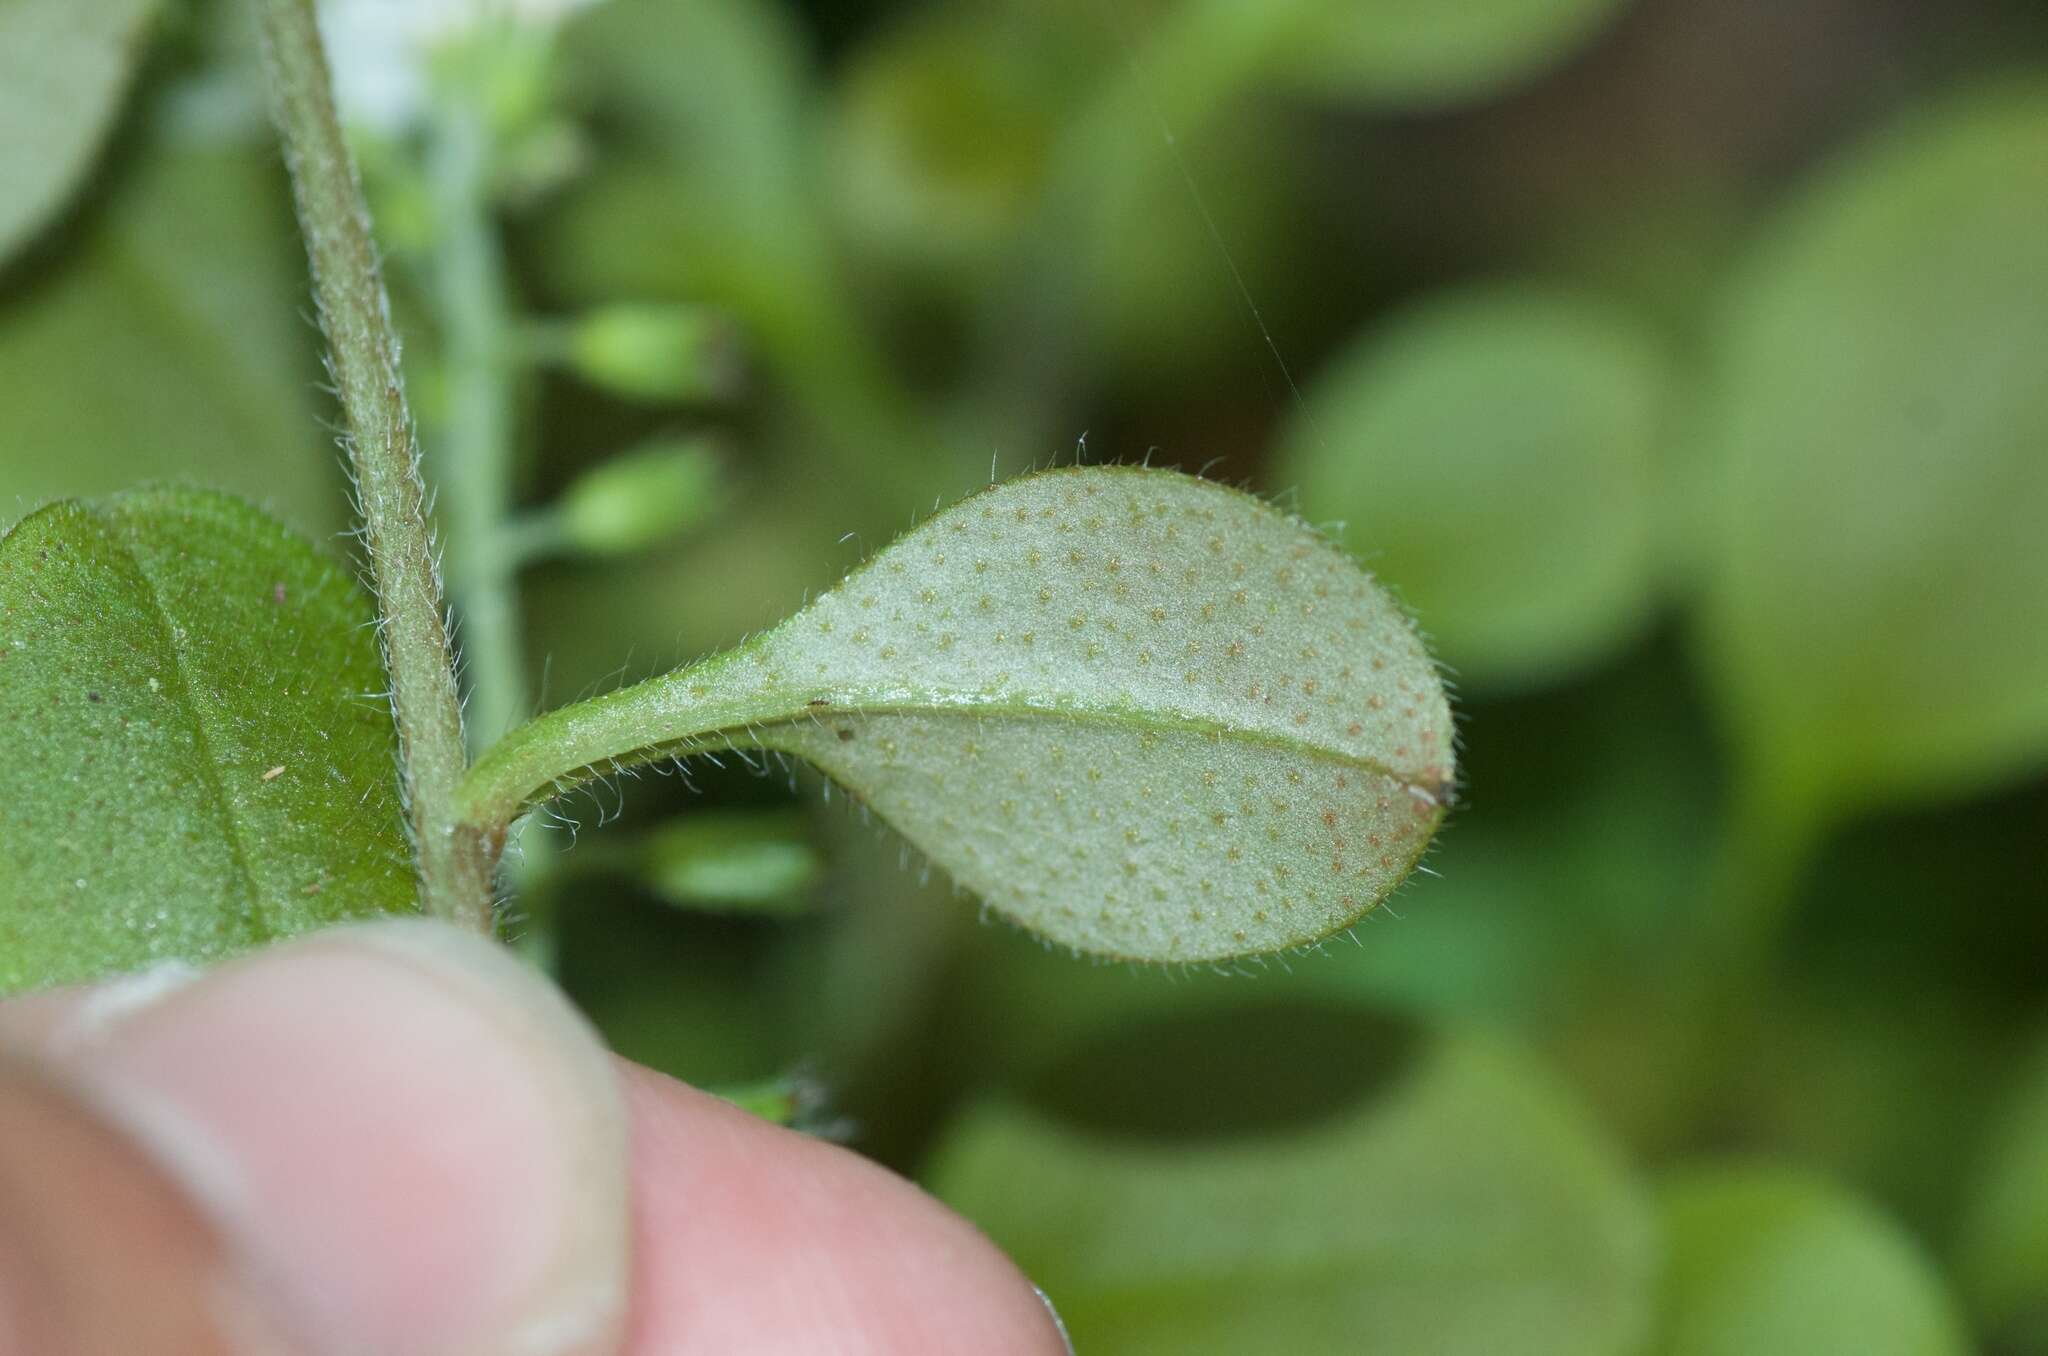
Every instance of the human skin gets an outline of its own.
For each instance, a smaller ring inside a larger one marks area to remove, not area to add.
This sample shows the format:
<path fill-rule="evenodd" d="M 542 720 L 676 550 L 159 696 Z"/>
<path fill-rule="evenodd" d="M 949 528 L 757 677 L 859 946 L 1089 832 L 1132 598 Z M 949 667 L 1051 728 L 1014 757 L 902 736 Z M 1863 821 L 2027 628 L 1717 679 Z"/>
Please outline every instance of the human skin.
<path fill-rule="evenodd" d="M 434 923 L 409 922 L 336 929 L 201 973 L 173 970 L 0 1002 L 0 1356 L 97 1356 L 119 1352 L 417 1356 L 687 1356 L 691 1353 L 977 1353 L 1057 1356 L 1067 1346 L 1042 1298 L 991 1242 L 911 1184 L 842 1148 L 771 1125 L 672 1079 L 610 1056 L 560 995 L 497 948 Z"/>

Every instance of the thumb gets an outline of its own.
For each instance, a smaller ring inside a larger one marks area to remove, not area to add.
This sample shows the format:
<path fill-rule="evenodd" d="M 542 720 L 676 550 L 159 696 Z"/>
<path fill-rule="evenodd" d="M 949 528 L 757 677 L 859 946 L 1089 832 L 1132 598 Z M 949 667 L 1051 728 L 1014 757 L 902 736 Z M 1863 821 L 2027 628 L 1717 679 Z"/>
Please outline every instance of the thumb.
<path fill-rule="evenodd" d="M 625 1114 L 613 1067 L 592 1032 L 555 991 L 497 947 L 438 924 L 412 920 L 343 928 L 300 939 L 204 973 L 174 967 L 0 1007 L 0 1037 L 29 1059 L 0 1060 L 0 1355 L 113 1351 L 383 1353 L 393 1356 L 595 1356 L 614 1349 L 624 1314 L 628 1212 Z"/>

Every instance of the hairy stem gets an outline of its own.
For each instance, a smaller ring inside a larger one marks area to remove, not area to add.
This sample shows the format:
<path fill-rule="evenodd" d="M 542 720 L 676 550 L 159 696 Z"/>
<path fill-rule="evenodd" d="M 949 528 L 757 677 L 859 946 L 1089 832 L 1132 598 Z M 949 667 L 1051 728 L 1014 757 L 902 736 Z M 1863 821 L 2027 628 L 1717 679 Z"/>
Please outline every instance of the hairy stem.
<path fill-rule="evenodd" d="M 448 405 L 435 447 L 441 516 L 447 532 L 449 594 L 462 626 L 469 691 L 467 731 L 473 751 L 485 749 L 527 714 L 528 700 L 520 644 L 515 575 L 519 562 L 502 539 L 512 510 L 517 321 L 514 317 L 490 195 L 491 135 L 476 99 L 451 96 L 438 100 L 431 125 L 427 169 L 436 200 L 437 242 L 432 261 L 433 298 L 442 329 Z"/>
<path fill-rule="evenodd" d="M 435 915 L 485 933 L 492 927 L 491 876 L 496 845 L 461 826 L 455 812 L 457 791 L 467 767 L 461 715 L 413 430 L 400 372 L 397 343 L 358 177 L 336 113 L 326 62 L 311 0 L 256 0 L 267 81 L 311 265 L 319 314 L 348 428 L 347 447 L 360 504 L 398 735 L 401 782 L 411 823 L 424 907 Z"/>

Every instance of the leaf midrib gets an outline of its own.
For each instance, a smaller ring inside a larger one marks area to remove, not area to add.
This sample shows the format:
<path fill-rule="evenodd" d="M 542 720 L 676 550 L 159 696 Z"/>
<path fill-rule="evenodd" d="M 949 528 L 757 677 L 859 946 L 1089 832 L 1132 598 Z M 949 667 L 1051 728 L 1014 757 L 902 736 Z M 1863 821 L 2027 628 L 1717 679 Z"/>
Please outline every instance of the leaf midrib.
<path fill-rule="evenodd" d="M 1155 712 L 1138 707 L 1101 709 L 965 698 L 955 702 L 865 702 L 855 699 L 783 710 L 752 720 L 719 725 L 599 756 L 526 791 L 521 804 L 529 806 L 541 797 L 563 794 L 605 774 L 668 759 L 728 749 L 761 748 L 801 754 L 801 750 L 763 736 L 778 728 L 794 728 L 807 719 L 820 727 L 834 711 L 864 720 L 894 716 L 1057 721 L 1077 725 L 1214 737 L 1219 740 L 1273 749 L 1315 761 L 1339 764 L 1386 780 L 1409 793 L 1441 805 L 1443 790 L 1373 759 L 1280 733 L 1172 712 Z M 689 677 L 688 669 L 672 678 Z"/>
<path fill-rule="evenodd" d="M 89 510 L 100 525 L 110 546 L 119 552 L 146 589 L 161 639 L 174 667 L 177 704 L 190 723 L 199 765 L 199 775 L 212 799 L 223 830 L 222 839 L 243 886 L 244 899 L 252 921 L 257 921 L 263 910 L 262 891 L 245 841 L 246 831 L 223 782 L 213 736 L 202 705 L 193 695 L 197 691 L 186 650 L 176 639 L 178 628 L 167 605 L 159 582 L 127 540 L 122 523 L 97 510 Z"/>

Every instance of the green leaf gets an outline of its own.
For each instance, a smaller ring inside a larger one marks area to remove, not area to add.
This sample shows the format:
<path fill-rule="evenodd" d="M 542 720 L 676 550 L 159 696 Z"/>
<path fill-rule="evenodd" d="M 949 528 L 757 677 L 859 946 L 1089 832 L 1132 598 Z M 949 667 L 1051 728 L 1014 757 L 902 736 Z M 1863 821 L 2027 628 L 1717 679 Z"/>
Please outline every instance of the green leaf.
<path fill-rule="evenodd" d="M 986 1230 L 1055 1301 L 1081 1350 L 1182 1356 L 1263 1351 L 1599 1356 L 1636 1351 L 1648 1324 L 1655 1255 L 1648 1205 L 1612 1153 L 1553 1089 L 1510 1051 L 1466 1037 L 1433 1039 L 1385 1089 L 1337 1119 L 1211 1142 L 1164 1143 L 1079 1129 L 1016 1105 L 997 1103 L 972 1112 L 944 1143 L 927 1178 L 934 1192 Z"/>
<path fill-rule="evenodd" d="M 1432 107 L 1487 96 L 1536 76 L 1586 43 L 1621 6 L 1623 0 L 1461 0 L 1453 5 L 1436 0 L 1316 0 L 1278 72 L 1298 89 L 1332 98 L 1381 105 Z"/>
<path fill-rule="evenodd" d="M 1371 578 L 1309 528 L 1247 495 L 1175 473 L 1103 468 L 1047 472 L 990 488 L 918 527 L 778 629 L 699 665 L 544 717 L 489 752 L 465 789 L 467 822 L 493 831 L 536 796 L 616 765 L 745 745 L 799 755 L 844 785 L 1001 914 L 1055 941 L 1100 955 L 1190 962 L 1304 945 L 1355 922 L 1407 875 L 1439 822 L 1452 773 L 1450 712 L 1436 671 L 1408 620 Z"/>
<path fill-rule="evenodd" d="M 307 306 L 304 255 L 294 236 L 288 196 L 273 150 L 178 150 L 152 145 L 135 158 L 94 211 L 81 238 L 46 271 L 0 299 L 0 511 L 12 514 L 51 497 L 111 494 L 144 479 L 172 474 L 242 493 L 307 528 L 339 529 L 345 509 L 337 452 L 315 416 L 319 369 Z"/>
<path fill-rule="evenodd" d="M 1711 441 L 1723 471 L 1703 640 L 1705 656 L 1755 783 L 1828 810 L 1965 792 L 2041 764 L 2048 748 L 2048 396 L 2037 364 L 2048 343 L 2048 232 L 2041 229 L 2039 184 L 2014 168 L 2048 163 L 2048 86 L 2000 87 L 1942 107 L 1873 144 L 1830 173 L 1767 237 L 1735 291 L 1721 348 Z"/>
<path fill-rule="evenodd" d="M 1928 1259 L 1897 1226 L 1851 1195 L 1804 1172 L 1766 1165 L 1724 1165 L 1686 1170 L 1665 1185 L 1661 1201 L 1668 1255 L 1660 1356 L 1747 1356 L 1761 1352 L 1797 1352 L 1805 1356 L 1958 1356 L 1970 1349 L 1961 1324 Z"/>
<path fill-rule="evenodd" d="M 634 862 L 639 878 L 657 895 L 678 907 L 770 915 L 803 913 L 811 904 L 810 894 L 822 872 L 821 858 L 811 841 L 805 817 L 793 810 L 730 811 L 695 812 L 653 830 L 635 847 Z"/>
<path fill-rule="evenodd" d="M 1448 666 L 1477 687 L 1499 687 L 1563 676 L 1616 649 L 1648 619 L 1655 586 L 1656 453 L 1667 396 L 1667 373 L 1655 344 L 1628 316 L 1571 293 L 1524 284 L 1491 286 L 1442 295 L 1401 316 L 1348 350 L 1318 382 L 1288 437 L 1275 482 L 1299 486 L 1303 513 L 1315 521 L 1336 519 L 1417 608 Z"/>
<path fill-rule="evenodd" d="M 1987 1328 L 2008 1338 L 2014 1352 L 2048 1353 L 2048 1040 L 2043 1040 L 2014 1085 L 2009 1102 L 1997 1118 L 1967 1201 L 1956 1263 L 1960 1282 Z"/>
<path fill-rule="evenodd" d="M 368 600 L 345 571 L 269 518 L 225 495 L 152 489 L 93 503 L 64 500 L 29 515 L 0 540 L 0 991 L 80 980 L 169 958 L 199 962 L 344 918 L 414 909 L 415 890 L 396 792 L 394 737 Z"/>
<path fill-rule="evenodd" d="M 158 0 L 0 0 L 0 261 L 7 259 L 56 214 L 84 179 L 117 114 Z"/>

